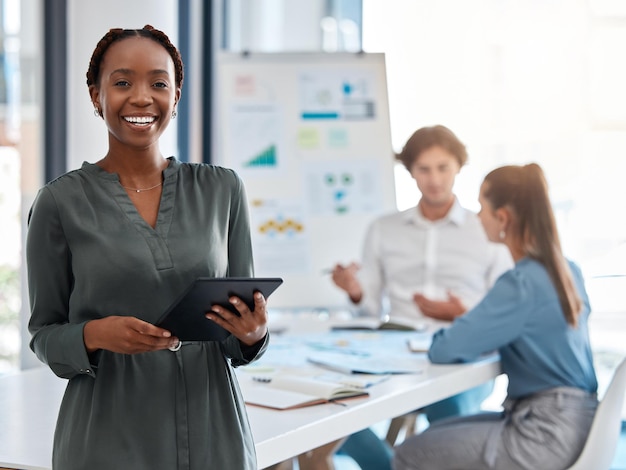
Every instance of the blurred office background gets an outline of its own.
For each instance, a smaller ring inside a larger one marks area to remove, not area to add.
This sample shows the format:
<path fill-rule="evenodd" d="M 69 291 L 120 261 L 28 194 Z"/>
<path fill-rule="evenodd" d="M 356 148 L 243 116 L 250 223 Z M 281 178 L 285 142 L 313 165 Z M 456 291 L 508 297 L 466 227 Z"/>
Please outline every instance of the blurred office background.
<path fill-rule="evenodd" d="M 478 187 L 485 172 L 501 164 L 539 162 L 548 175 L 565 251 L 585 269 L 595 311 L 593 332 L 599 360 L 611 361 L 626 330 L 626 301 L 622 293 L 626 285 L 626 224 L 620 209 L 626 197 L 626 90 L 626 1 L 614 0 L 311 0 L 300 2 L 287 0 L 0 0 L 0 285 L 0 373 L 40 365 L 28 348 L 28 309 L 23 251 L 26 215 L 38 188 L 63 172 L 101 157 L 106 147 L 106 130 L 100 119 L 94 119 L 85 81 L 86 66 L 96 41 L 111 27 L 140 27 L 148 23 L 167 32 L 183 53 L 187 73 L 179 117 L 172 125 L 162 143 L 163 151 L 187 161 L 211 161 L 213 120 L 220 118 L 212 113 L 214 58 L 218 51 L 286 52 L 311 51 L 385 52 L 386 56 L 393 150 L 398 152 L 408 136 L 418 127 L 440 123 L 452 128 L 467 145 L 471 159 L 457 180 L 456 192 L 464 205 L 477 210 Z M 397 207 L 402 210 L 413 205 L 420 195 L 405 170 L 398 165 L 396 176 Z"/>

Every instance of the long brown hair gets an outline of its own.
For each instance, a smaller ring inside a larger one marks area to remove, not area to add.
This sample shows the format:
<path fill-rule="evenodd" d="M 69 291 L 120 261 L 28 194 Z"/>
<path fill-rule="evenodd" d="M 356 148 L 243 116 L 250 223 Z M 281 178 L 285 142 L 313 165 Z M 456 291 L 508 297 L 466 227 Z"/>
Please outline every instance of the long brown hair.
<path fill-rule="evenodd" d="M 503 166 L 492 171 L 485 177 L 482 196 L 491 204 L 493 209 L 506 208 L 512 213 L 512 220 L 507 232 L 519 242 L 525 256 L 537 260 L 546 268 L 557 292 L 565 318 L 570 325 L 576 326 L 582 306 L 582 302 L 575 286 L 570 268 L 562 253 L 560 241 L 548 191 L 548 185 L 540 165 L 532 163 L 524 166 Z"/>

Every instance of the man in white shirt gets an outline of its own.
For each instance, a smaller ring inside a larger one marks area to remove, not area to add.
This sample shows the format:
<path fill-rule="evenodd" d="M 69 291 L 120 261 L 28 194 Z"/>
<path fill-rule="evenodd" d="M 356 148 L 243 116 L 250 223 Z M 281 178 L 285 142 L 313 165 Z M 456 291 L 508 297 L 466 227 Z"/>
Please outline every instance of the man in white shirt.
<path fill-rule="evenodd" d="M 441 321 L 450 321 L 478 303 L 499 275 L 513 266 L 510 254 L 500 246 L 488 241 L 477 215 L 461 206 L 452 190 L 456 176 L 467 160 L 467 154 L 464 146 L 451 131 L 443 126 L 420 128 L 413 134 L 397 157 L 405 166 L 415 180 L 422 195 L 417 206 L 405 211 L 380 217 L 370 225 L 365 239 L 362 264 L 336 265 L 333 274 L 333 280 L 338 287 L 344 290 L 364 314 L 379 317 L 383 320 L 422 328 L 432 326 L 436 329 Z"/>
<path fill-rule="evenodd" d="M 514 266 L 508 250 L 488 241 L 477 215 L 461 206 L 453 192 L 455 177 L 467 160 L 467 152 L 462 142 L 446 127 L 438 125 L 419 129 L 409 138 L 398 158 L 416 181 L 421 197 L 417 206 L 405 211 L 380 217 L 371 224 L 366 235 L 361 266 L 356 263 L 335 266 L 332 277 L 335 284 L 346 292 L 351 300 L 364 314 L 377 317 L 384 321 L 434 331 L 444 322 L 450 321 L 478 303 L 500 274 Z M 492 384 L 488 384 L 426 407 L 424 411 L 430 422 L 441 418 L 477 412 L 482 402 L 492 390 Z M 367 430 L 348 437 L 341 450 L 354 458 L 362 466 L 376 458 L 370 454 L 374 449 L 371 443 L 362 446 Z M 374 468 L 383 469 L 379 463 Z"/>

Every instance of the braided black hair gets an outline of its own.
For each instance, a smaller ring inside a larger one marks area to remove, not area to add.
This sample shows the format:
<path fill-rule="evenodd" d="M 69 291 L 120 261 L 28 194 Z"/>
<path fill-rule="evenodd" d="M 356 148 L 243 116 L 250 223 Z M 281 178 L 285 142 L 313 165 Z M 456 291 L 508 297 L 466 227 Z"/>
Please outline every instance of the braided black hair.
<path fill-rule="evenodd" d="M 175 81 L 177 87 L 182 87 L 184 75 L 182 58 L 178 50 L 171 42 L 168 36 L 163 32 L 150 25 L 146 25 L 141 29 L 132 29 L 112 28 L 101 38 L 93 52 L 86 75 L 87 79 L 87 84 L 89 87 L 93 85 L 98 86 L 100 78 L 100 69 L 103 57 L 110 45 L 120 40 L 131 37 L 145 37 L 154 40 L 163 46 L 170 55 L 173 61 L 175 69 Z"/>

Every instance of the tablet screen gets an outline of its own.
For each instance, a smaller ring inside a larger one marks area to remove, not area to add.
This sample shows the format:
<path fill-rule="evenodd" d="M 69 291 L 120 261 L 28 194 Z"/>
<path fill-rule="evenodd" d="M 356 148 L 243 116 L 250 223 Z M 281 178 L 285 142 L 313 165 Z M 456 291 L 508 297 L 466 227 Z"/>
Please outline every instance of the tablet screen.
<path fill-rule="evenodd" d="M 182 341 L 223 341 L 230 333 L 204 316 L 210 310 L 212 305 L 220 305 L 234 313 L 239 314 L 228 300 L 233 295 L 238 297 L 253 310 L 254 306 L 253 295 L 255 291 L 260 291 L 266 299 L 284 281 L 280 278 L 197 278 L 189 287 L 160 318 L 156 325 L 168 330 Z"/>

